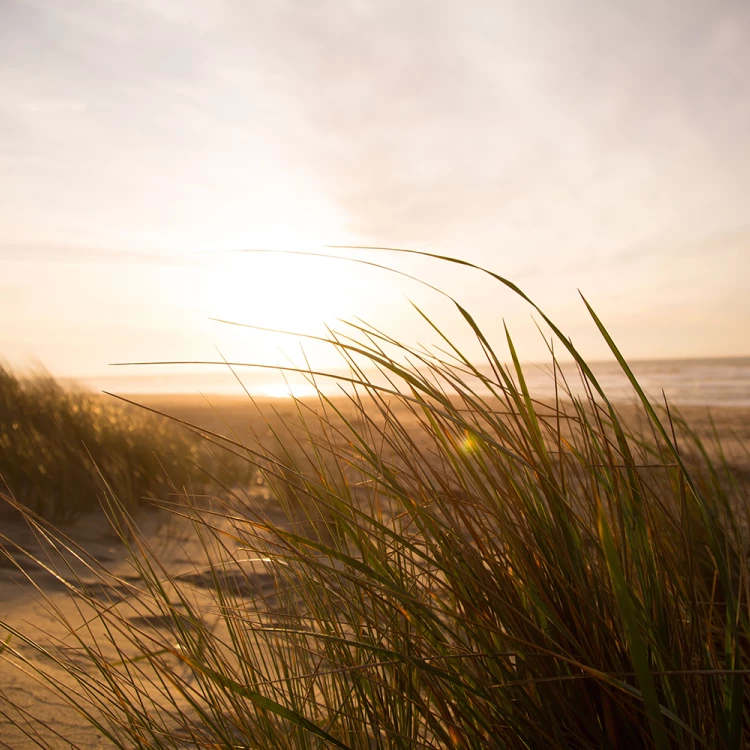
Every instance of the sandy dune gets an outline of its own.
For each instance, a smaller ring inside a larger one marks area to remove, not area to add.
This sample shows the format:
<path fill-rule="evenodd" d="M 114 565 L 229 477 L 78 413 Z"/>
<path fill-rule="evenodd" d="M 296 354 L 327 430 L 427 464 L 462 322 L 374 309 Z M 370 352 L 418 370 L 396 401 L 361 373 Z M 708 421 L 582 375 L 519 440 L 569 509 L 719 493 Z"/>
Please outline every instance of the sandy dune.
<path fill-rule="evenodd" d="M 105 658 L 117 659 L 115 648 L 107 643 L 102 623 L 92 618 L 93 610 L 70 592 L 85 586 L 91 595 L 114 606 L 131 607 L 127 615 L 132 623 L 159 628 L 158 616 L 137 603 L 141 580 L 128 558 L 128 552 L 101 512 L 87 514 L 76 522 L 60 529 L 91 558 L 89 564 L 70 554 L 55 554 L 53 545 L 21 520 L 4 520 L 0 532 L 5 554 L 0 549 L 0 619 L 44 644 L 63 649 L 72 642 L 68 630 L 86 624 Z M 39 663 L 45 658 L 15 635 L 5 642 L 3 658 L 0 662 L 0 748 L 102 748 L 111 746 L 72 706 L 42 684 L 23 661 Z M 266 422 L 246 400 L 217 397 L 212 406 L 199 397 L 152 396 L 139 399 L 147 405 L 222 433 L 243 436 L 253 431 L 257 436 L 267 438 L 275 432 L 282 433 L 299 419 L 295 406 L 287 400 L 265 406 Z M 170 572 L 184 574 L 185 587 L 199 598 L 211 582 L 199 570 L 205 555 L 192 526 L 185 519 L 169 519 L 162 513 L 148 510 L 137 520 L 148 542 Z M 683 412 L 700 436 L 710 440 L 715 427 L 739 472 L 750 473 L 750 468 L 745 447 L 750 444 L 750 409 L 711 409 L 690 407 Z M 255 581 L 259 590 L 273 586 L 262 564 L 243 573 L 243 580 Z M 54 664 L 47 669 L 57 682 L 76 692 L 75 680 Z M 254 498 L 273 514 L 265 488 L 254 487 Z M 0 642 L 7 634 L 0 630 Z"/>

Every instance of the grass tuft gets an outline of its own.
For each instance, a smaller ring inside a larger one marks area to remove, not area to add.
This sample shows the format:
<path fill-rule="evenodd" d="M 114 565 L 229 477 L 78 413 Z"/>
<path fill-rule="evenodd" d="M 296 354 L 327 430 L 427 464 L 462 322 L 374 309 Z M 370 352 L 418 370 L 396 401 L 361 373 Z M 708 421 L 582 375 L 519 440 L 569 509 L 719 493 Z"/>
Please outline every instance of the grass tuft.
<path fill-rule="evenodd" d="M 60 692 L 119 748 L 352 748 L 741 748 L 750 729 L 747 692 L 750 664 L 747 533 L 750 495 L 717 448 L 705 445 L 672 407 L 650 403 L 598 317 L 593 318 L 633 385 L 639 414 L 623 418 L 572 343 L 533 305 L 580 367 L 584 398 L 568 385 L 552 352 L 556 399 L 542 404 L 529 391 L 509 333 L 510 366 L 506 366 L 466 309 L 457 310 L 487 356 L 486 365 L 474 364 L 443 336 L 443 347 L 430 353 L 360 325 L 329 340 L 351 367 L 348 396 L 298 403 L 296 417 L 247 454 L 271 495 L 271 505 L 250 494 L 224 493 L 210 509 L 188 503 L 179 511 L 200 543 L 204 561 L 187 575 L 163 566 L 143 536 L 123 533 L 141 582 L 122 605 L 104 605 L 82 586 L 74 588 L 104 626 L 100 632 L 70 624 L 64 652 L 36 645 L 35 660 L 14 645 L 21 639 L 33 650 L 36 642 L 10 626 L 2 659 L 20 661 L 41 676 L 60 668 L 78 690 Z M 377 382 L 369 378 L 362 359 L 379 371 Z M 494 277 L 527 299 L 510 281 Z"/>
<path fill-rule="evenodd" d="M 199 492 L 218 487 L 206 472 L 215 472 L 226 481 L 231 481 L 232 471 L 242 478 L 249 471 L 246 464 L 224 459 L 226 466 L 207 452 L 198 436 L 180 428 L 172 422 L 111 398 L 77 389 L 66 389 L 44 371 L 21 376 L 0 365 L 0 491 L 12 495 L 18 503 L 51 520 L 65 521 L 97 506 L 107 489 L 126 507 L 132 508 L 144 498 L 166 498 L 174 486 Z"/>

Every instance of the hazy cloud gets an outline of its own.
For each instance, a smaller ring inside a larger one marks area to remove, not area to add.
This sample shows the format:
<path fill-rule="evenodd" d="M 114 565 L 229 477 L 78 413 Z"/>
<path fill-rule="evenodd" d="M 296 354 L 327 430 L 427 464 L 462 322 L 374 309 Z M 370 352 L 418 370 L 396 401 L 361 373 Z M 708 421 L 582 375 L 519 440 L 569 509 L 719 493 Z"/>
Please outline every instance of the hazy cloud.
<path fill-rule="evenodd" d="M 453 252 L 519 274 L 535 268 L 550 287 L 605 264 L 619 264 L 619 292 L 629 293 L 640 283 L 632 268 L 656 255 L 677 257 L 687 245 L 696 246 L 695 289 L 726 281 L 706 256 L 716 249 L 735 264 L 733 278 L 750 280 L 750 254 L 721 247 L 745 248 L 750 179 L 750 6 L 744 1 L 669 0 L 604 3 L 588 0 L 408 0 L 337 0 L 254 2 L 223 0 L 3 0 L 0 9 L 0 261 L 24 252 L 59 258 L 134 260 L 133 252 L 156 256 L 285 240 L 288 231 L 336 242 L 403 244 Z"/>

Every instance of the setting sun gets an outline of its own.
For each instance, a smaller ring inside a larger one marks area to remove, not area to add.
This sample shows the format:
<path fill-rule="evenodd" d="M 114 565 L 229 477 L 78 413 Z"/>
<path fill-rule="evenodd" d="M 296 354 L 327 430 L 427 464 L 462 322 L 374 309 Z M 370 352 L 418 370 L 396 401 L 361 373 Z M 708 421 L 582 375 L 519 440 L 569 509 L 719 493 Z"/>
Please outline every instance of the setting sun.
<path fill-rule="evenodd" d="M 362 299 L 363 288 L 357 283 L 360 279 L 356 269 L 344 262 L 272 252 L 237 252 L 218 255 L 216 266 L 203 281 L 202 293 L 199 298 L 202 310 L 213 317 L 275 329 L 309 333 L 314 329 L 319 334 L 324 324 L 357 311 L 357 304 Z"/>

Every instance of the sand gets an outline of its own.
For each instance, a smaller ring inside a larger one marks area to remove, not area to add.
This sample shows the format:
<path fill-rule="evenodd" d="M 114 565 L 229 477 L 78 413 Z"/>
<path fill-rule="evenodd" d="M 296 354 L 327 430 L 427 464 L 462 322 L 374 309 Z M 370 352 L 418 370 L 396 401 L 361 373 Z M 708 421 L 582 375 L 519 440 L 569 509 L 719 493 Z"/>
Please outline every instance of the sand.
<path fill-rule="evenodd" d="M 103 623 L 96 616 L 96 610 L 74 593 L 83 589 L 100 603 L 117 609 L 127 621 L 170 642 L 167 616 L 153 613 L 148 596 L 139 596 L 147 589 L 126 548 L 103 511 L 87 513 L 72 523 L 58 526 L 57 531 L 66 536 L 69 548 L 80 549 L 80 556 L 66 552 L 57 553 L 39 531 L 20 519 L 4 522 L 5 550 L 11 554 L 0 559 L 0 620 L 32 637 L 38 644 L 70 656 L 77 644 L 69 629 L 80 629 L 87 643 L 96 643 L 101 656 L 113 662 L 123 658 L 109 640 Z M 30 667 L 38 664 L 72 695 L 80 691 L 75 679 L 21 639 L 13 636 L 7 644 L 6 659 L 0 663 L 0 748 L 105 748 L 113 745 L 93 730 L 84 716 L 60 696 L 41 684 Z M 205 551 L 191 521 L 151 508 L 138 513 L 135 520 L 148 547 L 172 576 L 180 576 L 180 592 L 202 612 L 216 608 L 214 575 L 207 569 Z M 273 599 L 274 580 L 263 561 L 241 562 L 241 585 L 251 588 L 240 594 L 258 601 L 259 618 L 269 615 L 266 603 Z M 251 501 L 276 523 L 284 523 L 285 517 L 267 502 L 268 491 L 260 485 L 249 489 Z M 218 637 L 227 637 L 220 618 L 207 614 Z M 118 642 L 128 658 L 140 654 L 132 645 L 119 638 Z M 99 677 L 88 660 L 76 662 L 95 678 Z M 234 559 L 247 559 L 247 554 L 234 552 Z M 180 608 L 178 596 L 171 599 Z"/>
<path fill-rule="evenodd" d="M 79 587 L 81 582 L 100 586 L 102 599 L 127 596 L 128 590 L 101 585 L 96 574 L 71 556 L 53 554 L 38 533 L 21 521 L 4 521 L 4 536 L 48 565 L 57 575 L 30 561 L 21 549 L 5 546 L 14 559 L 0 558 L 0 619 L 17 628 L 44 645 L 53 645 L 59 638 L 73 646 L 57 616 L 53 615 L 53 607 L 76 628 L 93 614 L 86 608 L 79 612 L 77 601 L 69 592 L 68 586 Z M 12 748 L 43 747 L 56 748 L 71 747 L 52 732 L 26 721 L 31 715 L 68 738 L 75 747 L 92 748 L 108 746 L 78 713 L 60 697 L 42 685 L 27 666 L 14 667 L 3 661 L 0 673 L 0 708 L 6 715 L 0 717 L 0 744 Z M 101 512 L 87 513 L 74 523 L 61 526 L 61 530 L 89 553 L 91 557 L 128 583 L 138 584 L 127 562 L 127 552 Z M 16 636 L 10 640 L 7 647 L 34 664 L 49 663 Z M 159 532 L 156 513 L 141 518 L 146 534 L 159 546 Z M 63 670 L 52 668 L 52 673 L 57 681 L 75 690 L 75 682 Z M 16 720 L 32 734 L 28 736 L 11 722 Z M 32 577 L 38 589 L 31 586 L 25 573 Z M 9 703 L 20 707 L 22 712 L 11 709 Z M 170 559 L 170 565 L 180 564 L 178 560 Z M 94 632 L 101 634 L 94 622 Z"/>
<path fill-rule="evenodd" d="M 128 553 L 102 512 L 93 512 L 60 529 L 92 557 L 93 569 L 68 555 L 50 554 L 50 546 L 20 520 L 3 520 L 1 529 L 10 557 L 0 555 L 0 619 L 44 643 L 52 644 L 67 634 L 59 619 L 61 615 L 75 627 L 90 619 L 93 611 L 71 597 L 69 588 L 87 585 L 98 591 L 101 601 L 122 602 L 140 585 L 139 577 L 128 560 Z M 11 638 L 0 664 L 0 746 L 20 750 L 27 748 L 105 748 L 110 746 L 75 709 L 44 686 L 19 660 L 39 663 L 42 657 L 18 638 Z M 140 403 L 216 431 L 243 439 L 252 434 L 261 439 L 289 439 L 288 426 L 295 432 L 299 427 L 299 412 L 293 402 L 282 399 L 261 405 L 264 417 L 244 399 L 223 396 L 210 398 L 177 396 L 139 396 Z M 716 408 L 688 407 L 681 411 L 702 439 L 710 440 L 716 429 L 736 469 L 750 478 L 750 464 L 745 447 L 750 446 L 750 408 Z M 143 533 L 171 573 L 191 571 L 204 556 L 191 525 L 186 521 L 165 521 L 165 515 L 147 510 L 137 519 Z M 49 671 L 59 683 L 75 689 L 74 680 L 57 667 Z M 120 585 L 104 584 L 96 566 L 118 577 Z M 267 502 L 267 490 L 260 486 L 251 489 L 259 503 Z M 49 570 L 30 562 L 23 549 L 48 563 Z M 94 620 L 89 626 L 95 636 L 102 637 L 101 624 Z M 624 407 L 624 414 L 634 420 L 635 410 Z M 146 616 L 135 608 L 129 616 L 135 618 Z M 196 578 L 196 595 L 200 594 L 200 580 Z M 316 408 L 313 400 L 302 409 Z M 40 722 L 29 723 L 28 717 L 36 717 Z M 27 574 L 33 579 L 36 589 L 30 585 Z M 0 629 L 0 642 L 7 636 Z M 50 608 L 58 608 L 54 617 Z M 259 579 L 265 574 L 258 568 Z"/>

